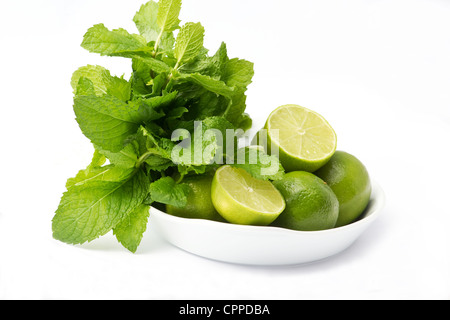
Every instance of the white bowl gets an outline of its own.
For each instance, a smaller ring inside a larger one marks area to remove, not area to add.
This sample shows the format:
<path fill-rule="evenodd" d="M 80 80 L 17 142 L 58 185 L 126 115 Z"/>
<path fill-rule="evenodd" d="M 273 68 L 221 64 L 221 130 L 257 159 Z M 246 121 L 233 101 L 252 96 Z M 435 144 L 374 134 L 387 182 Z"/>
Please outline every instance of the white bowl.
<path fill-rule="evenodd" d="M 357 221 L 347 226 L 321 231 L 297 231 L 275 227 L 257 226 L 246 226 L 196 219 L 186 219 L 173 216 L 151 207 L 151 213 L 153 221 L 161 235 L 170 243 L 177 247 L 194 254 L 207 258 L 220 261 L 239 264 L 273 266 L 303 264 L 327 258 L 341 252 L 350 246 L 374 221 L 379 215 L 384 205 L 385 197 L 383 190 L 377 183 L 373 183 L 373 188 L 370 202 L 363 216 Z"/>

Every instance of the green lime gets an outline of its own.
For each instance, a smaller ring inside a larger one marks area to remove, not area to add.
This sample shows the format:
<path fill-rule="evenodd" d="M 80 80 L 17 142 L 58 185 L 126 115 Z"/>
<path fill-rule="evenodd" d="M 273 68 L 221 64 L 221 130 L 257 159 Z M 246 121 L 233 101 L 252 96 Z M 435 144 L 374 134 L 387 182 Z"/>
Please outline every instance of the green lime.
<path fill-rule="evenodd" d="M 187 204 L 184 208 L 180 208 L 170 205 L 166 206 L 167 213 L 176 216 L 186 218 L 203 219 L 219 221 L 224 221 L 223 219 L 216 210 L 212 203 L 211 196 L 211 186 L 213 177 L 208 175 L 204 176 L 197 176 L 186 178 L 182 181 L 191 188 L 187 200 Z"/>
<path fill-rule="evenodd" d="M 340 205 L 340 209 L 337 227 L 346 225 L 355 221 L 363 212 L 366 208 L 369 202 L 372 190 L 370 178 L 367 169 L 359 159 L 352 155 L 342 151 L 337 151 L 327 164 L 314 173 L 328 183 L 338 198 Z"/>
<path fill-rule="evenodd" d="M 326 163 L 332 156 L 336 150 L 337 144 L 337 138 L 335 132 L 328 122 L 319 114 L 306 108 L 296 105 L 285 105 L 278 108 L 271 113 L 264 127 L 267 131 L 267 145 L 268 153 L 273 154 L 278 152 L 281 163 L 287 172 L 294 171 L 303 171 L 314 172 Z"/>
<path fill-rule="evenodd" d="M 217 170 L 213 180 L 211 194 L 213 203 L 218 212 L 230 223 L 245 225 L 268 225 L 274 221 L 285 208 L 285 201 L 280 193 L 271 182 L 253 178 L 248 172 L 242 169 L 225 165 Z"/>
<path fill-rule="evenodd" d="M 274 184 L 285 198 L 286 204 L 286 208 L 284 211 L 272 225 L 295 230 L 306 231 L 314 231 L 330 229 L 334 227 L 337 221 L 339 212 L 339 202 L 332 190 L 325 182 L 313 174 L 308 172 L 301 171 L 291 172 L 286 174 L 283 179 L 275 181 Z"/>

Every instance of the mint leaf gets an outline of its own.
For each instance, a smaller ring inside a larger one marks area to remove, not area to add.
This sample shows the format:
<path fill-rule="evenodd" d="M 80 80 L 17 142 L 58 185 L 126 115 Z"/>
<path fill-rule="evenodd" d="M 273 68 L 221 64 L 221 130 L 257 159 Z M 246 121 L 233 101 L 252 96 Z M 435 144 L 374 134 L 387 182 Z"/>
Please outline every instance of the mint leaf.
<path fill-rule="evenodd" d="M 244 113 L 246 109 L 246 98 L 245 92 L 247 91 L 247 87 L 252 83 L 252 79 L 254 75 L 253 63 L 239 59 L 231 59 L 224 65 L 222 79 L 227 85 L 235 88 L 235 92 L 231 99 L 231 102 L 224 114 L 225 117 L 237 127 L 242 129 L 245 131 L 251 127 L 252 123 L 250 116 Z"/>
<path fill-rule="evenodd" d="M 177 95 L 176 91 L 165 95 L 153 97 L 146 99 L 138 99 L 129 103 L 130 107 L 135 110 L 137 110 L 137 114 L 135 118 L 136 122 L 146 122 L 156 120 L 161 118 L 165 116 L 164 109 L 170 105 L 175 99 Z"/>
<path fill-rule="evenodd" d="M 131 135 L 135 133 L 139 127 L 139 123 L 136 119 L 136 112 L 133 112 L 126 103 L 112 96 L 106 95 L 102 97 L 92 96 L 77 96 L 74 100 L 74 110 L 76 115 L 76 119 L 82 131 L 94 144 L 99 146 L 103 149 L 113 152 L 118 152 L 122 150 L 125 145 L 125 140 Z"/>
<path fill-rule="evenodd" d="M 170 140 L 163 138 L 159 138 L 152 135 L 145 127 L 141 126 L 136 135 L 135 138 L 140 147 L 141 157 L 141 161 L 144 161 L 149 171 L 164 171 L 170 167 L 175 166 L 171 160 L 171 152 L 174 145 Z"/>
<path fill-rule="evenodd" d="M 132 168 L 125 168 L 117 167 L 113 165 L 106 165 L 108 166 L 92 168 L 88 170 L 82 170 L 78 173 L 76 177 L 68 179 L 66 186 L 68 190 L 75 186 L 81 186 L 92 181 L 108 181 L 112 182 L 125 179 L 133 172 Z"/>
<path fill-rule="evenodd" d="M 86 65 L 88 66 L 81 67 L 73 73 L 71 80 L 71 85 L 73 89 L 73 93 L 76 95 L 78 90 L 77 89 L 79 84 L 80 78 L 84 78 L 88 79 L 92 82 L 94 91 L 96 95 L 101 95 L 106 94 L 107 88 L 104 79 L 104 75 L 107 74 L 110 76 L 109 72 L 104 68 L 100 66 Z"/>
<path fill-rule="evenodd" d="M 149 42 L 154 41 L 157 39 L 160 32 L 160 29 L 157 23 L 158 7 L 158 2 L 150 1 L 142 5 L 140 9 L 136 14 L 133 19 L 135 23 L 137 28 L 142 36 Z"/>
<path fill-rule="evenodd" d="M 148 193 L 148 177 L 140 170 L 134 174 L 131 174 L 125 179 L 120 175 L 120 181 L 106 181 L 94 179 L 87 182 L 81 185 L 72 186 L 63 196 L 60 204 L 52 221 L 53 238 L 71 244 L 80 244 L 91 241 L 109 232 L 140 205 L 144 200 Z"/>
<path fill-rule="evenodd" d="M 92 96 L 97 94 L 96 93 L 95 88 L 93 82 L 89 79 L 83 76 L 79 78 L 78 83 L 76 86 L 75 92 L 75 96 L 92 95 Z"/>
<path fill-rule="evenodd" d="M 271 155 L 267 155 L 262 147 L 258 146 L 251 146 L 249 147 L 245 147 L 238 150 L 235 157 L 234 164 L 229 164 L 232 166 L 243 169 L 250 173 L 254 177 L 258 179 L 265 180 L 278 180 L 282 178 L 284 174 L 284 169 L 281 164 L 277 156 Z"/>
<path fill-rule="evenodd" d="M 189 113 L 184 115 L 184 120 L 203 120 L 208 117 L 218 116 L 222 116 L 230 104 L 230 99 L 207 90 L 200 86 L 191 82 L 178 83 L 174 88 L 179 92 L 179 98 L 184 100 L 189 108 L 188 109 Z M 172 131 L 182 125 L 175 121 L 176 122 L 171 123 L 170 127 Z"/>
<path fill-rule="evenodd" d="M 231 102 L 227 107 L 227 108 L 223 115 L 226 119 L 232 123 L 238 128 L 245 129 L 240 126 L 240 124 L 244 122 L 242 121 L 251 121 L 250 117 L 247 118 L 247 120 L 244 119 L 244 113 L 246 109 L 246 102 L 247 96 L 243 93 L 238 93 L 232 97 Z"/>
<path fill-rule="evenodd" d="M 149 68 L 157 73 L 167 73 L 167 74 L 171 73 L 172 69 L 171 67 L 164 62 L 151 57 L 144 54 L 141 54 L 137 52 L 131 52 L 133 53 L 123 54 L 122 56 L 135 59 L 140 61 L 149 67 Z"/>
<path fill-rule="evenodd" d="M 250 129 L 251 129 L 253 122 L 252 118 L 246 113 L 242 113 L 234 122 L 235 127 L 238 128 L 242 129 L 244 132 Z"/>
<path fill-rule="evenodd" d="M 130 53 L 141 52 L 150 52 L 151 48 L 147 47 L 146 41 L 142 36 L 134 34 L 129 34 L 125 29 L 117 29 L 111 31 L 104 26 L 104 24 L 97 24 L 88 30 L 83 39 L 81 46 L 91 52 L 109 56 L 122 56 Z"/>
<path fill-rule="evenodd" d="M 152 93 L 152 86 L 148 83 L 153 80 L 151 74 L 152 70 L 150 66 L 140 60 L 136 59 L 132 59 L 132 75 L 130 80 L 132 93 L 132 97 L 133 99 L 137 97 L 149 95 Z"/>
<path fill-rule="evenodd" d="M 207 51 L 208 50 L 204 49 L 204 53 L 201 52 L 195 59 L 190 62 L 180 66 L 178 70 L 182 73 L 198 73 L 209 76 L 217 80 L 221 80 L 222 75 L 224 67 L 229 59 L 227 55 L 227 49 L 226 44 L 222 42 L 221 46 L 217 51 L 214 56 L 211 57 L 207 56 Z"/>
<path fill-rule="evenodd" d="M 82 131 L 94 144 L 99 146 L 101 149 L 116 153 L 122 150 L 126 144 L 126 140 L 132 135 L 136 133 L 140 125 L 144 123 L 159 119 L 165 116 L 164 109 L 177 97 L 177 91 L 171 92 L 173 93 L 147 99 L 138 99 L 126 103 L 112 96 L 106 95 L 101 97 L 93 96 L 77 96 L 74 100 L 74 110 L 77 117 L 76 119 L 79 124 Z"/>
<path fill-rule="evenodd" d="M 180 8 L 178 9 L 178 13 L 174 12 L 175 7 L 170 5 L 165 5 L 160 0 L 159 4 L 153 1 L 149 1 L 149 2 L 141 6 L 140 10 L 136 14 L 133 20 L 135 23 L 141 35 L 149 42 L 155 42 L 155 47 L 167 52 L 173 51 L 173 46 L 175 42 L 175 39 L 172 31 L 178 27 L 179 19 L 174 19 L 175 13 L 177 18 L 181 7 L 181 0 L 180 3 Z M 164 13 L 158 8 L 164 5 L 166 9 L 161 9 L 167 13 L 167 23 L 174 23 L 172 24 L 168 24 L 169 27 L 165 27 L 163 28 L 158 25 L 158 17 L 159 15 L 162 22 Z"/>
<path fill-rule="evenodd" d="M 211 92 L 230 98 L 233 96 L 234 90 L 233 88 L 228 86 L 223 82 L 219 80 L 216 80 L 208 76 L 202 75 L 198 73 L 191 74 L 184 74 L 180 75 L 179 79 L 181 80 L 188 81 L 192 82 L 202 87 Z"/>
<path fill-rule="evenodd" d="M 205 31 L 203 27 L 200 23 L 186 23 L 181 29 L 177 37 L 174 51 L 174 55 L 177 60 L 177 66 L 179 66 L 183 63 L 188 62 L 196 57 L 199 53 L 203 47 L 204 35 Z"/>
<path fill-rule="evenodd" d="M 181 0 L 159 0 L 159 8 L 157 18 L 157 22 L 162 32 L 170 32 L 175 30 L 179 25 L 180 21 L 178 18 L 180 13 L 181 7 Z"/>
<path fill-rule="evenodd" d="M 139 155 L 139 151 L 135 143 L 128 143 L 122 150 L 118 152 L 111 152 L 107 150 L 103 150 L 98 147 L 97 146 L 98 152 L 105 156 L 110 162 L 112 164 L 117 167 L 124 169 L 130 169 L 135 168 L 138 161 Z"/>
<path fill-rule="evenodd" d="M 86 180 L 96 175 L 101 172 L 103 172 L 107 169 L 101 167 L 105 164 L 106 160 L 105 156 L 100 153 L 96 150 L 95 151 L 92 160 L 90 164 L 86 169 L 82 170 L 79 171 L 77 175 L 73 178 L 69 178 L 66 184 L 66 188 L 68 189 L 74 185 L 81 182 Z"/>
<path fill-rule="evenodd" d="M 173 178 L 169 177 L 164 177 L 155 182 L 150 185 L 150 196 L 153 201 L 178 207 L 185 207 L 187 203 L 187 197 L 191 188 L 187 185 L 183 184 L 176 184 Z"/>
<path fill-rule="evenodd" d="M 155 72 L 160 73 L 164 72 L 168 73 L 172 70 L 167 64 L 160 60 L 156 59 L 152 56 L 153 48 L 148 46 L 144 37 L 134 34 L 129 34 L 125 29 L 119 29 L 111 31 L 106 28 L 103 24 L 98 24 L 91 28 L 85 35 L 82 43 L 82 47 L 94 53 L 98 53 L 104 56 L 113 56 L 137 59 L 141 60 L 152 68 Z M 173 35 L 163 39 L 167 45 L 173 45 Z"/>
<path fill-rule="evenodd" d="M 174 132 L 173 137 L 173 141 L 180 141 L 172 150 L 172 161 L 178 165 L 185 166 L 195 166 L 210 165 L 214 163 L 223 163 L 224 155 L 226 152 L 228 144 L 234 142 L 234 137 L 227 137 L 227 129 L 235 129 L 232 124 L 222 117 L 211 117 L 201 121 L 196 122 L 192 133 L 185 129 L 181 129 Z"/>
<path fill-rule="evenodd" d="M 119 242 L 127 249 L 133 253 L 136 252 L 138 247 L 141 242 L 143 235 L 147 228 L 150 206 L 142 204 L 136 208 L 130 213 L 113 229 L 113 233 L 116 237 Z"/>
<path fill-rule="evenodd" d="M 246 90 L 248 86 L 252 83 L 252 79 L 254 75 L 254 64 L 248 61 L 240 59 L 235 58 L 228 61 L 225 65 L 223 71 L 222 79 L 228 86 L 240 88 L 244 91 Z"/>
<path fill-rule="evenodd" d="M 131 91 L 131 84 L 127 81 L 125 79 L 112 76 L 108 70 L 100 66 L 87 65 L 78 69 L 78 70 L 73 73 L 71 81 L 72 89 L 73 87 L 75 95 L 90 95 L 85 90 L 80 92 L 78 90 L 79 82 L 81 78 L 87 78 L 92 82 L 95 95 L 100 96 L 107 94 L 114 96 L 123 101 L 127 101 L 130 99 Z"/>
<path fill-rule="evenodd" d="M 190 174 L 199 175 L 205 174 L 206 172 L 210 172 L 214 173 L 214 172 L 218 167 L 219 166 L 207 165 L 203 165 L 199 166 L 189 165 L 188 166 L 184 165 L 180 165 L 179 164 L 178 169 L 179 174 L 183 177 Z"/>

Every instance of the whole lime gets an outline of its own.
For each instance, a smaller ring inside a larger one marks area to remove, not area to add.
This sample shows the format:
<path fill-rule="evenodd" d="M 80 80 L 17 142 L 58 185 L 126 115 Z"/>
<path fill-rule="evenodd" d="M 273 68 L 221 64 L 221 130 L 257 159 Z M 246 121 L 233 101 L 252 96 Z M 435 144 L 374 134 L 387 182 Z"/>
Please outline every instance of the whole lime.
<path fill-rule="evenodd" d="M 274 226 L 303 231 L 315 231 L 329 229 L 333 228 L 337 222 L 339 211 L 339 203 L 335 195 L 329 186 L 322 180 L 313 174 L 308 172 L 300 171 L 295 171 L 286 174 L 281 180 L 274 181 L 274 184 L 284 197 L 286 202 L 286 208 L 276 220 L 273 224 Z"/>
<path fill-rule="evenodd" d="M 340 205 L 339 216 L 336 227 L 344 226 L 353 222 L 360 217 L 366 208 L 369 202 L 372 190 L 370 178 L 367 170 L 361 161 L 351 154 L 341 151 L 337 151 L 326 165 L 314 173 L 326 182 L 337 196 Z"/>
<path fill-rule="evenodd" d="M 167 205 L 166 208 L 167 213 L 178 217 L 198 219 L 204 219 L 218 221 L 224 221 L 213 205 L 211 198 L 211 188 L 213 176 L 208 175 L 196 176 L 185 178 L 182 182 L 191 188 L 187 198 L 187 205 L 183 208 L 179 208 L 171 205 Z"/>

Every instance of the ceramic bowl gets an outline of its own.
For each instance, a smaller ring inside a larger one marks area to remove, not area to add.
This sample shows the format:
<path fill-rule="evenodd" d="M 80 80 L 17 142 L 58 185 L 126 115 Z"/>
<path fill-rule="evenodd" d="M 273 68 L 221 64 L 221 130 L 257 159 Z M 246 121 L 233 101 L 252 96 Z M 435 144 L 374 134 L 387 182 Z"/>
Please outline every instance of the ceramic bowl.
<path fill-rule="evenodd" d="M 276 266 L 301 264 L 321 260 L 340 253 L 354 243 L 375 220 L 379 215 L 385 203 L 385 196 L 383 191 L 377 183 L 373 183 L 371 199 L 367 208 L 359 220 L 347 226 L 321 231 L 296 231 L 282 228 L 267 226 L 247 226 L 196 219 L 188 219 L 176 217 L 165 213 L 155 208 L 151 208 L 152 220 L 161 235 L 170 243 L 179 248 L 202 257 L 225 262 L 249 265 Z"/>

